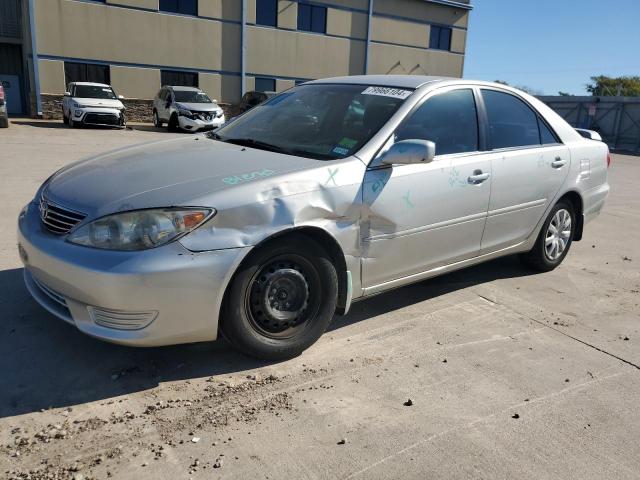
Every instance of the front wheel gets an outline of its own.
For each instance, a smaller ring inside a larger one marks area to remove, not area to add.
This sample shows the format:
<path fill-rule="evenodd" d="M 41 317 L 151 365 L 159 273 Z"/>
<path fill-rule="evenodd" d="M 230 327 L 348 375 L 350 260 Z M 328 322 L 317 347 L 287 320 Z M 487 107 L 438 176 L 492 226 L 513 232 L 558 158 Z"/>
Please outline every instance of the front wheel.
<path fill-rule="evenodd" d="M 167 128 L 169 132 L 174 132 L 178 131 L 179 125 L 179 123 L 177 115 L 173 114 L 170 118 L 167 125 Z"/>
<path fill-rule="evenodd" d="M 153 123 L 156 128 L 160 128 L 163 126 L 163 122 L 160 119 L 156 110 L 154 110 L 153 113 Z"/>
<path fill-rule="evenodd" d="M 562 200 L 553 207 L 544 223 L 534 246 L 532 250 L 524 254 L 520 257 L 527 265 L 537 270 L 545 272 L 553 270 L 561 263 L 568 253 L 574 235 L 576 222 L 574 209 L 571 203 Z"/>
<path fill-rule="evenodd" d="M 224 336 L 234 346 L 245 354 L 265 360 L 279 360 L 295 357 L 311 345 L 323 334 L 330 322 L 336 309 L 338 286 L 336 269 L 324 249 L 314 241 L 301 236 L 291 236 L 279 242 L 275 241 L 253 252 L 236 273 L 227 291 L 220 321 L 221 330 Z"/>

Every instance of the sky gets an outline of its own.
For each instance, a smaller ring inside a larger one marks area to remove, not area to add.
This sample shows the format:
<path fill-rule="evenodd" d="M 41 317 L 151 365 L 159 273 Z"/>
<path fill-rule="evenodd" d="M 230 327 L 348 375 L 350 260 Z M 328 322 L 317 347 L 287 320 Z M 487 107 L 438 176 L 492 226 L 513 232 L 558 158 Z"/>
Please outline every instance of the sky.
<path fill-rule="evenodd" d="M 472 0 L 473 9 L 470 14 L 464 74 L 465 78 L 490 81 L 503 80 L 514 86 L 527 86 L 543 94 L 555 95 L 560 91 L 578 95 L 586 95 L 585 85 L 589 82 L 591 76 L 600 75 L 618 76 L 625 75 L 640 75 L 640 0 Z"/>

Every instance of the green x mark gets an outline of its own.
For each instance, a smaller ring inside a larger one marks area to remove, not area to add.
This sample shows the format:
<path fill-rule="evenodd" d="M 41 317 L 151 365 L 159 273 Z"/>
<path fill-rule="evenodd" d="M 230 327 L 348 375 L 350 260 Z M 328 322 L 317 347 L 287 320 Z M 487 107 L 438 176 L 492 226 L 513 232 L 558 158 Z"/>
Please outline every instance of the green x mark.
<path fill-rule="evenodd" d="M 406 195 L 402 196 L 406 204 L 409 208 L 414 208 L 414 206 L 412 202 L 411 202 L 409 198 L 410 194 L 410 191 L 407 191 Z"/>
<path fill-rule="evenodd" d="M 339 167 L 338 167 L 334 169 L 328 168 L 329 173 L 329 177 L 325 183 L 326 186 L 331 180 L 336 187 L 337 185 L 335 177 L 339 169 Z"/>

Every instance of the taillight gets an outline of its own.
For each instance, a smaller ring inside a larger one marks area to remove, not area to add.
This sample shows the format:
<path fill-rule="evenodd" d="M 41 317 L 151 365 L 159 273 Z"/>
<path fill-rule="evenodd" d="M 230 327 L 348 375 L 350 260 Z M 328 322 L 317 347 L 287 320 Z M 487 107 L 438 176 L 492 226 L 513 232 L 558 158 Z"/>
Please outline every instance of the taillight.
<path fill-rule="evenodd" d="M 4 90 L 2 85 L 0 85 L 0 100 L 4 100 L 5 99 L 5 95 Z"/>
<path fill-rule="evenodd" d="M 612 160 L 611 155 L 611 154 L 609 151 L 607 154 L 607 167 L 608 169 L 610 165 Z"/>

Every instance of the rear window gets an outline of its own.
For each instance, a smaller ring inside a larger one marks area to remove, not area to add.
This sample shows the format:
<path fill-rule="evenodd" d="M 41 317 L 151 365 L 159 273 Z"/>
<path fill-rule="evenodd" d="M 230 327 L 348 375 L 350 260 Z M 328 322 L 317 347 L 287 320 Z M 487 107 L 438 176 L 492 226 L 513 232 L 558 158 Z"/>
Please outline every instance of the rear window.
<path fill-rule="evenodd" d="M 537 114 L 525 103 L 513 95 L 499 91 L 482 89 L 482 93 L 488 118 L 491 148 L 496 149 L 536 145 L 540 145 L 540 133 Z"/>

